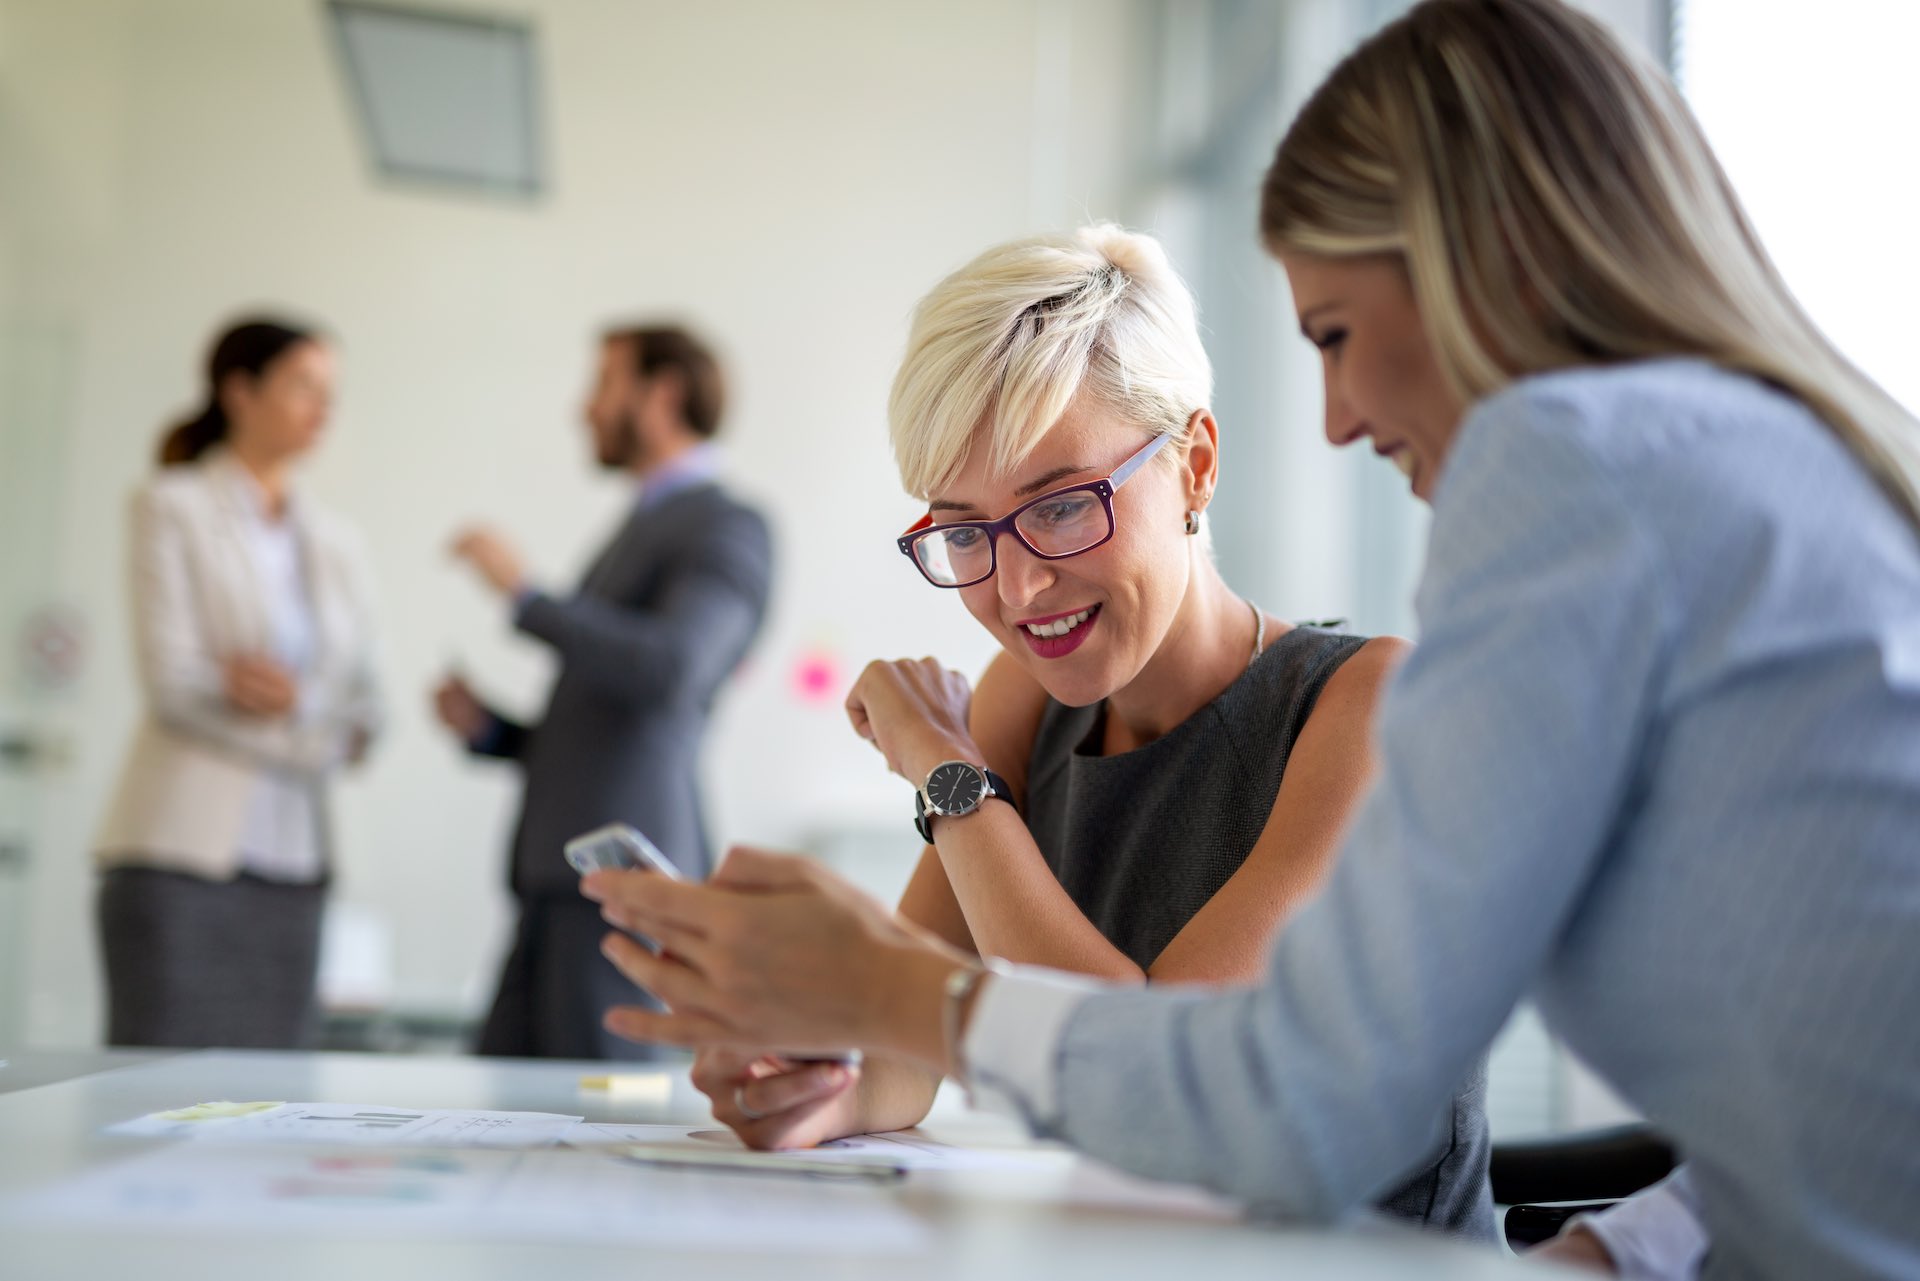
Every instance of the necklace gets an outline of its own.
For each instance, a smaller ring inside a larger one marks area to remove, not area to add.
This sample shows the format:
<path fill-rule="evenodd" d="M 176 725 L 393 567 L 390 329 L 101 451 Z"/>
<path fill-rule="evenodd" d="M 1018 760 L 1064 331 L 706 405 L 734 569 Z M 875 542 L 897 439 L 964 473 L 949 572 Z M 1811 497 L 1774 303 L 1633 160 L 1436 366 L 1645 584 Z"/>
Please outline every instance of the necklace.
<path fill-rule="evenodd" d="M 1252 650 L 1248 664 L 1249 670 L 1258 658 L 1263 650 L 1266 627 L 1266 622 L 1264 614 L 1254 602 L 1248 601 L 1249 606 L 1254 615 L 1256 626 Z"/>

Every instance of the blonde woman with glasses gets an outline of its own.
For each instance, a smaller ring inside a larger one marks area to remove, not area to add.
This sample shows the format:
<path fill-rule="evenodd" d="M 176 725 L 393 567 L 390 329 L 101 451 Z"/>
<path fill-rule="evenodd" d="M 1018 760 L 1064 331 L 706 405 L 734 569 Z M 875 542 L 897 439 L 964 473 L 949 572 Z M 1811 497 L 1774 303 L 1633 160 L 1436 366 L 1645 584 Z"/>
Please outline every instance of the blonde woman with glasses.
<path fill-rule="evenodd" d="M 1214 566 L 1202 519 L 1221 479 L 1220 428 L 1209 410 L 1212 378 L 1190 295 L 1154 239 L 1105 225 L 993 248 L 940 283 L 918 307 L 889 410 L 903 483 L 928 513 L 896 541 L 908 573 L 954 595 L 1003 648 L 975 690 L 932 660 L 870 664 L 847 700 L 853 724 L 916 789 L 914 822 L 926 846 L 898 915 L 957 949 L 1123 983 L 1227 984 L 1255 979 L 1272 932 L 1319 881 L 1372 771 L 1367 738 L 1380 691 L 1406 644 L 1284 624 L 1232 590 Z M 941 1076 L 913 1060 L 872 1056 L 858 1072 L 731 1050 L 709 1050 L 693 1071 L 720 1119 L 757 1147 L 792 1147 L 921 1121 Z M 1442 1137 L 1374 1198 L 1387 1212 L 1450 1232 L 1492 1237 L 1483 1069 L 1463 1068 L 1464 1087 L 1442 1105 Z"/>
<path fill-rule="evenodd" d="M 1679 1253 L 1588 1251 L 1621 1272 L 1829 1278 L 1920 1277 L 1920 474 L 1920 426 L 1827 344 L 1777 276 L 1684 103 L 1656 68 L 1558 0 L 1428 0 L 1358 48 L 1317 91 L 1283 139 L 1264 188 L 1261 235 L 1288 273 L 1303 332 L 1324 354 L 1327 436 L 1393 457 L 1434 513 L 1418 604 L 1422 637 L 1381 702 L 1378 774 L 1324 886 L 1278 936 L 1260 984 L 1224 993 L 1110 990 L 1035 970 L 991 969 L 909 928 L 803 859 L 736 851 L 711 887 L 602 875 L 587 885 L 613 920 L 664 940 L 667 959 L 612 940 L 608 949 L 674 1013 L 622 1016 L 630 1033 L 695 1045 L 857 1046 L 950 1070 L 1042 1132 L 1145 1175 L 1203 1183 L 1290 1216 L 1329 1220 L 1356 1206 L 1431 1138 L 1436 1107 L 1524 996 L 1569 1045 L 1679 1145 L 1688 1163 L 1667 1195 L 1699 1224 Z"/>

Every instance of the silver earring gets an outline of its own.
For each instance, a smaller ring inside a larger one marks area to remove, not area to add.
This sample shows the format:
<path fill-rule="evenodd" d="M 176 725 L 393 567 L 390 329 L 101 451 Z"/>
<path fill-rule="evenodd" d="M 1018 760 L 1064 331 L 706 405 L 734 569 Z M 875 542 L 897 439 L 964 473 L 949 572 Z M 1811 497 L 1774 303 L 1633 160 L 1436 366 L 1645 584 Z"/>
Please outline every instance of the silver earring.
<path fill-rule="evenodd" d="M 1200 515 L 1198 511 L 1190 510 L 1186 513 L 1185 524 L 1185 533 L 1189 536 L 1196 536 L 1200 530 Z"/>

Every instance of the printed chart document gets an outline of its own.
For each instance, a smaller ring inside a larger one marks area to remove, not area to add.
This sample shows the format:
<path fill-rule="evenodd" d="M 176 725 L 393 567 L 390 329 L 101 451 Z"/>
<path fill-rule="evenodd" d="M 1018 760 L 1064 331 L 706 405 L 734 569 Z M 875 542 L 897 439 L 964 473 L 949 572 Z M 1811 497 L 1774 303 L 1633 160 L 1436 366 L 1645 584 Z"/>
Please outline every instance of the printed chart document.
<path fill-rule="evenodd" d="M 108 1134 L 228 1142 L 264 1141 L 426 1148 L 533 1148 L 553 1146 L 583 1118 L 545 1113 L 406 1108 L 348 1104 L 263 1102 L 245 1103 L 217 1102 L 153 1114 L 109 1127 Z"/>
<path fill-rule="evenodd" d="M 695 1251 L 863 1254 L 914 1253 L 928 1248 L 931 1238 L 924 1224 L 889 1190 L 805 1178 L 769 1179 L 655 1169 L 589 1150 L 309 1150 L 275 1145 L 187 1142 L 89 1170 L 49 1187 L 0 1202 L 0 1240 L 13 1224 L 82 1223 L 102 1231 L 202 1231 L 219 1234 L 455 1236 L 471 1239 L 534 1239 Z"/>
<path fill-rule="evenodd" d="M 961 1148 L 939 1142 L 919 1133 L 902 1132 L 840 1138 L 810 1149 L 753 1153 L 775 1169 L 782 1160 L 889 1166 L 911 1171 L 944 1170 L 1029 1169 L 1065 1165 L 1071 1158 L 1060 1151 L 1027 1147 L 1003 1149 Z M 675 1152 L 723 1150 L 748 1151 L 730 1131 L 711 1125 L 625 1124 L 583 1122 L 566 1135 L 566 1144 L 580 1148 L 617 1147 L 642 1160 L 655 1155 L 668 1160 Z"/>

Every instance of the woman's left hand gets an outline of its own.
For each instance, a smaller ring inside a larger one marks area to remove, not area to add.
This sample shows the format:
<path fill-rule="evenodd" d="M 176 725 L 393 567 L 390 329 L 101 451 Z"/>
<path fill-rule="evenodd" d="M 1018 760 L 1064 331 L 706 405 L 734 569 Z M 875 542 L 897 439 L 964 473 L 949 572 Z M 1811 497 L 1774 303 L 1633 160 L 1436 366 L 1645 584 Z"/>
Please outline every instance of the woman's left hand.
<path fill-rule="evenodd" d="M 617 1006 L 604 1019 L 605 1027 L 624 1038 L 696 1047 L 728 1047 L 751 1050 L 777 1044 L 786 1055 L 831 1055 L 850 1049 L 897 1054 L 947 1070 L 941 1017 L 944 981 L 968 959 L 938 940 L 904 925 L 886 908 L 807 858 L 735 848 L 708 884 L 680 882 L 643 871 L 596 872 L 582 880 L 582 893 L 601 904 L 609 923 L 657 940 L 664 951 L 657 955 L 622 934 L 608 934 L 602 950 L 621 972 L 670 1006 L 669 1013 Z"/>
<path fill-rule="evenodd" d="M 881 750 L 891 770 L 916 785 L 921 784 L 934 766 L 953 758 L 982 763 L 968 727 L 972 693 L 968 678 L 943 666 L 933 658 L 872 662 L 864 669 L 846 700 L 846 709 L 855 730 Z"/>

